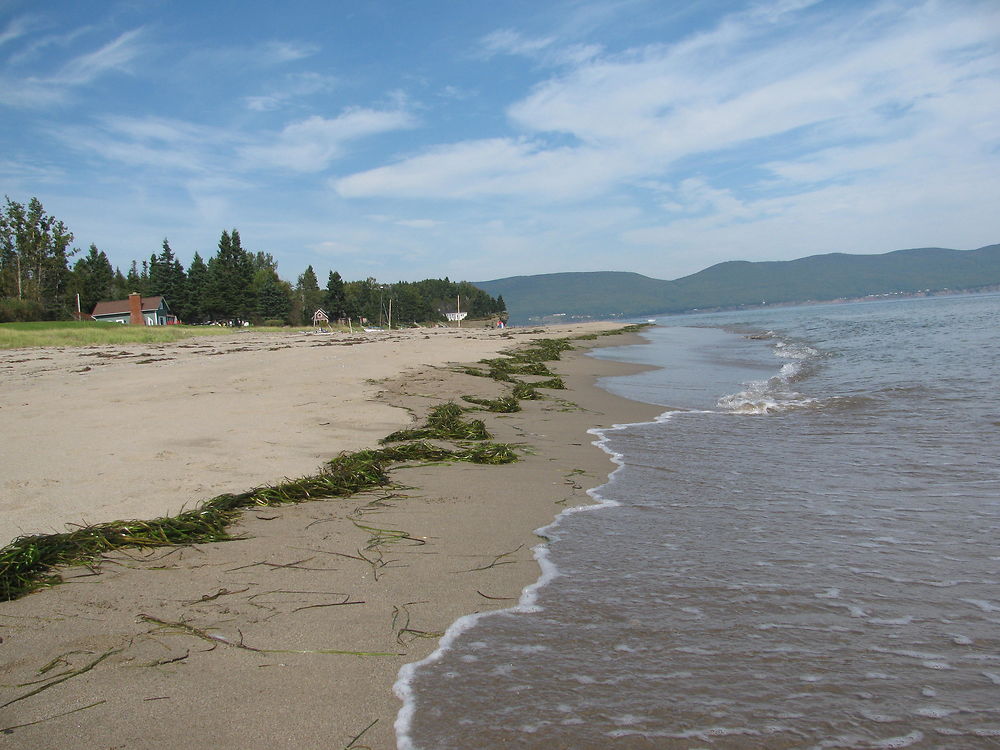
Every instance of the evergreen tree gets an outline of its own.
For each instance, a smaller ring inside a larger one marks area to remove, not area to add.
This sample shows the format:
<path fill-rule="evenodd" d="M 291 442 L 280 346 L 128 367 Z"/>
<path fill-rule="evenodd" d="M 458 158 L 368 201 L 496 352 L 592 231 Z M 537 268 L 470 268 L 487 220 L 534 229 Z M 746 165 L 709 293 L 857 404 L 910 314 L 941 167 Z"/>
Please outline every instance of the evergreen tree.
<path fill-rule="evenodd" d="M 255 309 L 251 287 L 254 271 L 252 259 L 243 249 L 238 231 L 234 228 L 231 234 L 224 230 L 220 239 L 218 254 L 208 261 L 204 297 L 205 311 L 211 319 L 234 322 L 238 324 L 249 320 Z"/>
<path fill-rule="evenodd" d="M 250 259 L 255 272 L 260 269 L 268 269 L 277 279 L 277 262 L 270 253 L 260 251 L 250 255 Z"/>
<path fill-rule="evenodd" d="M 115 267 L 111 290 L 107 297 L 110 300 L 118 300 L 126 298 L 129 293 L 128 284 L 127 280 L 118 267 Z"/>
<path fill-rule="evenodd" d="M 166 237 L 163 241 L 161 255 L 151 257 L 150 264 L 149 295 L 163 295 L 172 311 L 182 320 L 187 320 L 189 312 L 187 279 L 182 265 L 176 258 Z"/>
<path fill-rule="evenodd" d="M 388 291 L 392 301 L 392 322 L 402 325 L 422 321 L 427 321 L 436 317 L 429 300 L 421 294 L 416 284 L 405 282 L 400 282 L 391 286 Z"/>
<path fill-rule="evenodd" d="M 70 286 L 71 293 L 80 295 L 80 310 L 86 315 L 92 311 L 97 302 L 116 298 L 114 285 L 115 275 L 107 256 L 103 251 L 99 251 L 95 244 L 91 244 L 87 254 L 74 264 Z"/>
<path fill-rule="evenodd" d="M 340 274 L 336 271 L 331 271 L 329 275 L 324 298 L 323 303 L 332 321 L 348 317 L 347 310 L 347 302 L 344 283 Z"/>
<path fill-rule="evenodd" d="M 379 304 L 378 285 L 376 279 L 370 277 L 363 281 L 346 282 L 345 287 L 345 295 L 347 302 L 347 311 L 349 316 L 364 319 L 361 321 L 371 323 L 379 320 Z"/>
<path fill-rule="evenodd" d="M 258 268 L 252 282 L 256 304 L 256 314 L 257 322 L 276 320 L 287 322 L 291 307 L 291 290 L 287 282 L 281 281 L 275 272 L 268 267 Z"/>
<path fill-rule="evenodd" d="M 189 266 L 187 274 L 187 298 L 185 318 L 185 322 L 194 323 L 201 323 L 207 320 L 204 304 L 205 289 L 207 277 L 207 265 L 196 250 Z"/>
<path fill-rule="evenodd" d="M 126 278 L 126 282 L 128 287 L 128 294 L 137 293 L 143 296 L 148 296 L 148 262 L 143 260 L 141 272 L 137 263 L 133 260 Z"/>
<path fill-rule="evenodd" d="M 318 285 L 317 277 L 311 265 L 299 277 L 296 285 L 294 305 L 298 314 L 297 322 L 303 325 L 310 324 L 315 311 L 322 306 L 324 296 Z"/>

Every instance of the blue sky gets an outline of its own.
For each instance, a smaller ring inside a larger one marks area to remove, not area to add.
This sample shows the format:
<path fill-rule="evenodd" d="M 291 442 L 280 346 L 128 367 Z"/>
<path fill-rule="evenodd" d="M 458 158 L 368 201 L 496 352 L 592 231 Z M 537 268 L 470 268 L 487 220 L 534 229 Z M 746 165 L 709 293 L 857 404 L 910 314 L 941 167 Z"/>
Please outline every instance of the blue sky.
<path fill-rule="evenodd" d="M 994 0 L 682 2 L 663 0 L 360 0 L 327 2 L 0 0 L 0 192 L 21 203 L 35 196 L 73 231 L 80 248 L 94 243 L 123 268 L 158 251 L 165 236 L 185 266 L 195 251 L 211 256 L 223 229 L 237 227 L 247 249 L 273 253 L 283 277 L 292 281 L 311 263 L 322 280 L 333 269 L 348 279 L 411 280 L 429 277 L 476 280 L 561 271 L 624 270 L 673 279 L 728 259 L 779 260 L 832 251 L 866 253 L 918 246 L 971 248 L 1000 241 L 1000 4 Z"/>

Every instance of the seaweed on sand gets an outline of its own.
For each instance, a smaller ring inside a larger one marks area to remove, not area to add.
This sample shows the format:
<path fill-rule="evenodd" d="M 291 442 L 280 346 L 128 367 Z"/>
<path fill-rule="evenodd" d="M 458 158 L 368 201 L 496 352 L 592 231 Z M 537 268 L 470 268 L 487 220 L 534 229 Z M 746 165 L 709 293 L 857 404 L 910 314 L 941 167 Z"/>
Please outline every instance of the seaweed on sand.
<path fill-rule="evenodd" d="M 405 436 L 388 436 L 385 441 L 418 440 L 390 447 L 343 454 L 326 463 L 318 474 L 233 494 L 222 494 L 176 516 L 149 520 L 116 521 L 86 526 L 65 533 L 19 537 L 0 550 L 0 601 L 8 601 L 61 580 L 53 569 L 62 566 L 84 566 L 94 564 L 102 554 L 123 548 L 146 548 L 233 540 L 227 529 L 246 508 L 279 505 L 345 496 L 390 484 L 388 468 L 392 463 L 464 461 L 483 464 L 503 464 L 518 460 L 513 446 L 488 442 L 490 436 L 481 420 L 462 420 L 462 408 L 450 402 L 435 409 L 424 428 L 411 431 Z M 469 366 L 460 370 L 471 375 L 491 377 L 512 384 L 511 394 L 494 399 L 480 399 L 466 395 L 465 400 L 496 412 L 512 412 L 520 410 L 519 401 L 543 398 L 537 388 L 564 389 L 563 381 L 543 363 L 560 359 L 561 353 L 574 348 L 569 339 L 537 339 L 526 347 L 508 353 L 503 357 L 482 362 L 489 370 Z M 465 441 L 484 441 L 475 445 L 449 449 L 425 442 L 426 438 Z M 516 379 L 515 375 L 549 376 L 547 380 L 531 383 Z M 601 334 L 609 335 L 640 330 L 643 324 Z"/>
<path fill-rule="evenodd" d="M 467 402 L 481 407 L 487 411 L 495 413 L 512 413 L 520 411 L 521 409 L 518 399 L 512 395 L 503 396 L 493 399 L 488 399 L 480 397 L 466 395 L 461 398 Z"/>
<path fill-rule="evenodd" d="M 0 601 L 13 600 L 39 588 L 57 583 L 61 580 L 52 570 L 61 566 L 84 566 L 94 564 L 102 554 L 123 548 L 147 548 L 234 540 L 227 530 L 245 508 L 290 504 L 349 495 L 389 484 L 388 466 L 401 463 L 463 461 L 484 464 L 502 464 L 517 461 L 517 454 L 512 446 L 488 442 L 451 450 L 424 442 L 414 442 L 398 446 L 342 454 L 326 463 L 319 474 L 253 489 L 243 493 L 218 495 L 194 509 L 175 516 L 148 520 L 116 521 L 86 526 L 64 533 L 20 537 L 0 550 Z"/>
<path fill-rule="evenodd" d="M 478 419 L 466 420 L 462 418 L 464 411 L 461 406 L 452 402 L 447 402 L 432 409 L 424 426 L 420 428 L 402 430 L 392 433 L 379 441 L 383 444 L 410 440 L 437 439 L 455 441 L 478 441 L 487 440 L 493 437 L 487 430 L 483 421 Z"/>

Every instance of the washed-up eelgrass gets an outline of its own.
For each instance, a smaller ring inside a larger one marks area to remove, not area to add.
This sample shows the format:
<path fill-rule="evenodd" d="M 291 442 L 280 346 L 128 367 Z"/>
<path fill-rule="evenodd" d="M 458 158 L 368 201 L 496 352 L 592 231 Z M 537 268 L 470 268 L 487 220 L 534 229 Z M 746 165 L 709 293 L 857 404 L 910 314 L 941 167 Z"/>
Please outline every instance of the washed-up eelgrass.
<path fill-rule="evenodd" d="M 533 341 L 530 346 L 507 353 L 501 357 L 481 360 L 478 364 L 487 368 L 465 366 L 458 369 L 462 373 L 479 377 L 486 377 L 512 385 L 509 396 L 491 400 L 467 396 L 463 397 L 467 402 L 483 406 L 490 411 L 511 413 L 520 410 L 519 401 L 543 399 L 538 389 L 564 389 L 565 385 L 562 379 L 547 366 L 545 362 L 559 360 L 562 352 L 575 348 L 567 339 L 543 339 Z M 514 377 L 527 375 L 546 376 L 547 380 L 531 382 Z"/>
<path fill-rule="evenodd" d="M 464 411 L 461 406 L 452 402 L 447 402 L 432 409 L 424 426 L 420 428 L 402 430 L 392 433 L 381 440 L 382 444 L 412 440 L 436 439 L 454 441 L 480 441 L 492 438 L 483 421 L 478 419 L 466 420 L 462 418 Z"/>
<path fill-rule="evenodd" d="M 630 324 L 617 329 L 578 335 L 572 338 L 572 340 L 580 341 L 589 340 L 595 340 L 601 337 L 618 335 L 623 334 L 635 333 L 640 331 L 645 328 L 649 327 L 654 324 L 646 322 L 647 323 Z"/>
<path fill-rule="evenodd" d="M 520 411 L 521 409 L 518 399 L 511 395 L 501 396 L 495 399 L 489 399 L 467 395 L 461 397 L 467 402 L 481 407 L 487 411 L 495 413 L 512 413 Z"/>
<path fill-rule="evenodd" d="M 325 498 L 342 497 L 389 484 L 388 465 L 399 463 L 461 461 L 484 464 L 501 464 L 517 461 L 517 454 L 510 445 L 485 442 L 468 448 L 450 449 L 423 442 L 415 442 L 397 446 L 342 454 L 327 463 L 319 474 L 257 488 L 238 494 L 223 494 L 205 502 L 200 507 L 175 516 L 145 521 L 118 521 L 87 526 L 66 533 L 20 537 L 0 550 L 0 601 L 12 600 L 39 588 L 60 581 L 53 569 L 60 566 L 91 564 L 103 553 L 122 548 L 149 548 L 173 545 L 226 541 L 233 538 L 226 530 L 244 508 L 296 503 Z"/>
<path fill-rule="evenodd" d="M 386 467 L 391 463 L 461 461 L 485 464 L 503 464 L 518 460 L 511 445 L 487 443 L 451 450 L 420 441 L 385 448 L 345 453 L 327 463 L 320 474 L 235 494 L 223 494 L 177 516 L 144 521 L 117 521 L 83 527 L 68 533 L 19 537 L 0 550 L 0 601 L 10 601 L 61 579 L 52 570 L 59 566 L 91 564 L 103 553 L 122 548 L 144 548 L 231 540 L 227 528 L 245 508 L 278 505 L 345 496 L 390 483 Z M 494 377 L 514 384 L 510 395 L 490 400 L 464 396 L 465 400 L 497 412 L 519 411 L 519 401 L 542 398 L 536 388 L 565 388 L 560 378 L 537 364 L 560 359 L 561 352 L 574 348 L 568 339 L 542 339 L 495 360 L 484 361 L 491 369 L 467 367 L 460 370 L 472 375 Z M 533 383 L 518 381 L 512 374 L 552 375 L 549 380 Z M 611 335 L 641 330 L 642 324 L 600 334 Z M 454 404 L 447 411 L 461 410 Z"/>

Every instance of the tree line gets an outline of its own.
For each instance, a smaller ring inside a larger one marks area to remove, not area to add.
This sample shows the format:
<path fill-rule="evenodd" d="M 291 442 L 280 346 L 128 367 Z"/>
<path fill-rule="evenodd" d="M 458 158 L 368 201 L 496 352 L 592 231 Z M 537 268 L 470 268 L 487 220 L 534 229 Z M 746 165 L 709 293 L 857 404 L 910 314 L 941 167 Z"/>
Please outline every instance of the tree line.
<path fill-rule="evenodd" d="M 36 197 L 25 206 L 6 198 L 0 214 L 0 321 L 68 319 L 78 307 L 85 317 L 99 301 L 124 299 L 134 291 L 145 297 L 164 295 L 173 313 L 184 323 L 224 322 L 233 324 L 310 325 L 314 311 L 322 307 L 332 320 L 351 319 L 375 324 L 387 321 L 391 309 L 392 321 L 405 323 L 439 321 L 459 306 L 472 318 L 507 317 L 503 296 L 495 298 L 467 282 L 452 282 L 448 278 L 384 284 L 373 278 L 346 282 L 337 271 L 330 271 L 324 288 L 310 264 L 293 285 L 279 276 L 276 262 L 270 253 L 244 250 L 238 229 L 222 231 L 216 252 L 206 261 L 197 251 L 186 269 L 178 259 L 166 238 L 159 252 L 140 262 L 133 261 L 126 274 L 111 264 L 105 252 L 92 243 L 85 253 L 71 246 L 74 236 L 62 222 L 47 214 Z M 70 258 L 79 254 L 79 258 L 70 266 Z"/>

